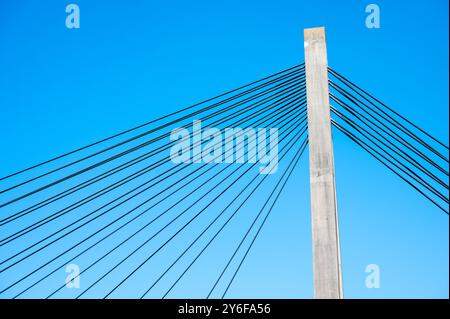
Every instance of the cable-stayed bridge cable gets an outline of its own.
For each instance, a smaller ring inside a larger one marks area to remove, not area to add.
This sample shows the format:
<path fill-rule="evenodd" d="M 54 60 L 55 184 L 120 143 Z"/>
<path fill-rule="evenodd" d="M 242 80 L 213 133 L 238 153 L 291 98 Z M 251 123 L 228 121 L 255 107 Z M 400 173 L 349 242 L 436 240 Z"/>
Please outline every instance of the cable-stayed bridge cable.
<path fill-rule="evenodd" d="M 300 70 L 305 63 L 301 63 L 301 64 L 288 68 L 258 80 L 239 87 L 235 89 L 222 93 L 212 98 L 207 99 L 203 101 L 176 111 L 139 125 L 95 142 L 82 147 L 52 158 L 43 162 L 34 165 L 18 171 L 14 173 L 1 177 L 0 181 L 4 180 L 25 172 L 44 165 L 62 158 L 66 157 L 70 155 L 92 147 L 125 134 L 167 118 L 171 116 L 176 115 L 182 112 L 193 108 L 200 105 L 205 104 L 216 99 L 220 98 L 224 96 L 238 91 L 253 85 L 277 76 L 292 70 L 300 68 Z"/>

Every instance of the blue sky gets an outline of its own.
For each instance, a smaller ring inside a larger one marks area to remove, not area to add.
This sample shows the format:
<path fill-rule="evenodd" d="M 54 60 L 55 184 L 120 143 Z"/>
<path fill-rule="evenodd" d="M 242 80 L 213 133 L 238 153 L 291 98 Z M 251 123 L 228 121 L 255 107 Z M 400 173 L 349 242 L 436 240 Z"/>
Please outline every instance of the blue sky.
<path fill-rule="evenodd" d="M 2 42 L 0 53 L 1 160 L 0 175 L 4 175 L 207 98 L 299 63 L 303 61 L 303 28 L 326 26 L 329 65 L 365 88 L 386 103 L 448 144 L 448 67 L 448 1 L 442 1 L 245 1 L 136 1 L 127 5 L 118 1 L 77 1 L 81 12 L 81 29 L 70 30 L 65 27 L 65 7 L 70 1 L 3 1 L 0 5 L 0 35 Z M 448 218 L 341 134 L 334 132 L 334 141 L 337 189 L 343 266 L 344 293 L 347 298 L 449 298 Z M 311 242 L 307 157 L 305 154 L 229 293 L 229 297 L 312 298 Z M 205 276 L 203 267 L 198 267 L 180 284 L 173 297 L 204 297 L 214 275 Z M 365 5 L 377 3 L 381 11 L 381 29 L 365 28 Z M 364 268 L 369 264 L 378 264 L 381 271 L 381 288 L 366 289 Z M 224 240 L 204 263 L 204 267 L 218 268 L 223 262 L 218 259 L 232 242 Z M 142 273 L 116 297 L 136 297 L 146 276 Z M 11 281 L 15 274 L 2 274 L 2 280 Z M 229 234 L 231 240 L 242 235 L 237 230 Z M 28 297 L 40 296 L 38 289 Z M 81 280 L 87 282 L 92 279 L 88 275 Z M 60 297 L 72 297 L 72 291 Z"/>

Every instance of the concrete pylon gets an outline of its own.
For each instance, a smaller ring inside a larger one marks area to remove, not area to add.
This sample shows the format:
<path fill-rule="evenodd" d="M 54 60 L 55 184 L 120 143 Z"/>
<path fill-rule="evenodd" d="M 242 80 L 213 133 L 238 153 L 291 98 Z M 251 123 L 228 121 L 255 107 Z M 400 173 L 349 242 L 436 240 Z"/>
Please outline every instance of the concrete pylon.
<path fill-rule="evenodd" d="M 314 290 L 314 298 L 321 299 L 343 299 L 338 219 L 337 210 L 335 184 L 334 159 L 331 129 L 329 100 L 328 69 L 325 29 L 321 28 L 304 29 L 305 66 L 306 72 L 307 104 L 309 143 L 310 181 L 312 228 L 313 258 Z"/>

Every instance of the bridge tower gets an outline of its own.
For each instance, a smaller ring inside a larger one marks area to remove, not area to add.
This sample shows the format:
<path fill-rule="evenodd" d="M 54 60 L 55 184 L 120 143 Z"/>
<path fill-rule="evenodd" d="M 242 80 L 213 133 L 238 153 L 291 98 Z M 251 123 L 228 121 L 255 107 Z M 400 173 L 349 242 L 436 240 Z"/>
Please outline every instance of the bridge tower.
<path fill-rule="evenodd" d="M 323 299 L 338 299 L 343 298 L 339 233 L 335 184 L 334 160 L 331 127 L 329 99 L 327 49 L 326 44 L 325 31 L 324 27 L 304 29 L 304 42 L 306 77 L 309 146 L 310 178 L 311 208 L 313 257 L 314 293 L 314 298 Z"/>

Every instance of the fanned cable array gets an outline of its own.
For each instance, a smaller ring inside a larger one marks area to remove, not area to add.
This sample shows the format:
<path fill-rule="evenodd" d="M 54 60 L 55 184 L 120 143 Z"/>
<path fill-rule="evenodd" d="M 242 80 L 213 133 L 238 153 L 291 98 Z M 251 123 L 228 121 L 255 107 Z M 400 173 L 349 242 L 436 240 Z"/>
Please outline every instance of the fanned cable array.
<path fill-rule="evenodd" d="M 47 298 L 111 298 L 127 296 L 146 298 L 168 298 L 204 258 L 215 250 L 211 248 L 226 239 L 228 249 L 221 253 L 220 273 L 211 282 L 205 296 L 225 297 L 307 145 L 306 95 L 304 65 L 300 64 L 202 102 L 0 178 L 0 298 L 42 297 Z M 184 136 L 179 140 L 171 140 L 171 132 L 194 132 L 195 124 L 206 128 L 240 128 L 231 136 L 204 140 L 195 136 Z M 248 133 L 251 128 L 278 128 L 278 144 L 268 143 L 262 148 L 254 143 L 255 136 Z M 176 143 L 187 145 L 190 160 L 176 164 L 171 160 L 170 153 Z M 261 166 L 269 165 L 256 160 L 256 155 L 278 153 L 276 166 L 267 174 L 260 174 Z M 232 152 L 223 152 L 224 144 L 232 142 Z M 78 281 L 82 282 L 79 289 L 67 289 Z M 211 162 L 203 162 L 206 148 Z"/>
<path fill-rule="evenodd" d="M 217 298 L 226 297 L 292 174 L 308 144 L 305 72 L 303 63 L 217 96 L 0 178 L 0 298 L 111 298 L 124 297 L 147 298 L 171 298 L 191 284 L 190 278 L 204 277 L 204 294 L 196 297 Z M 333 126 L 358 145 L 442 211 L 449 215 L 449 171 L 448 146 L 334 70 L 329 68 L 330 100 Z M 266 131 L 275 128 L 276 139 Z"/>
<path fill-rule="evenodd" d="M 418 192 L 445 213 L 449 215 L 449 161 L 448 157 L 449 147 L 444 143 L 372 95 L 350 80 L 329 67 L 330 100 L 332 116 L 332 123 L 335 127 Z"/>

